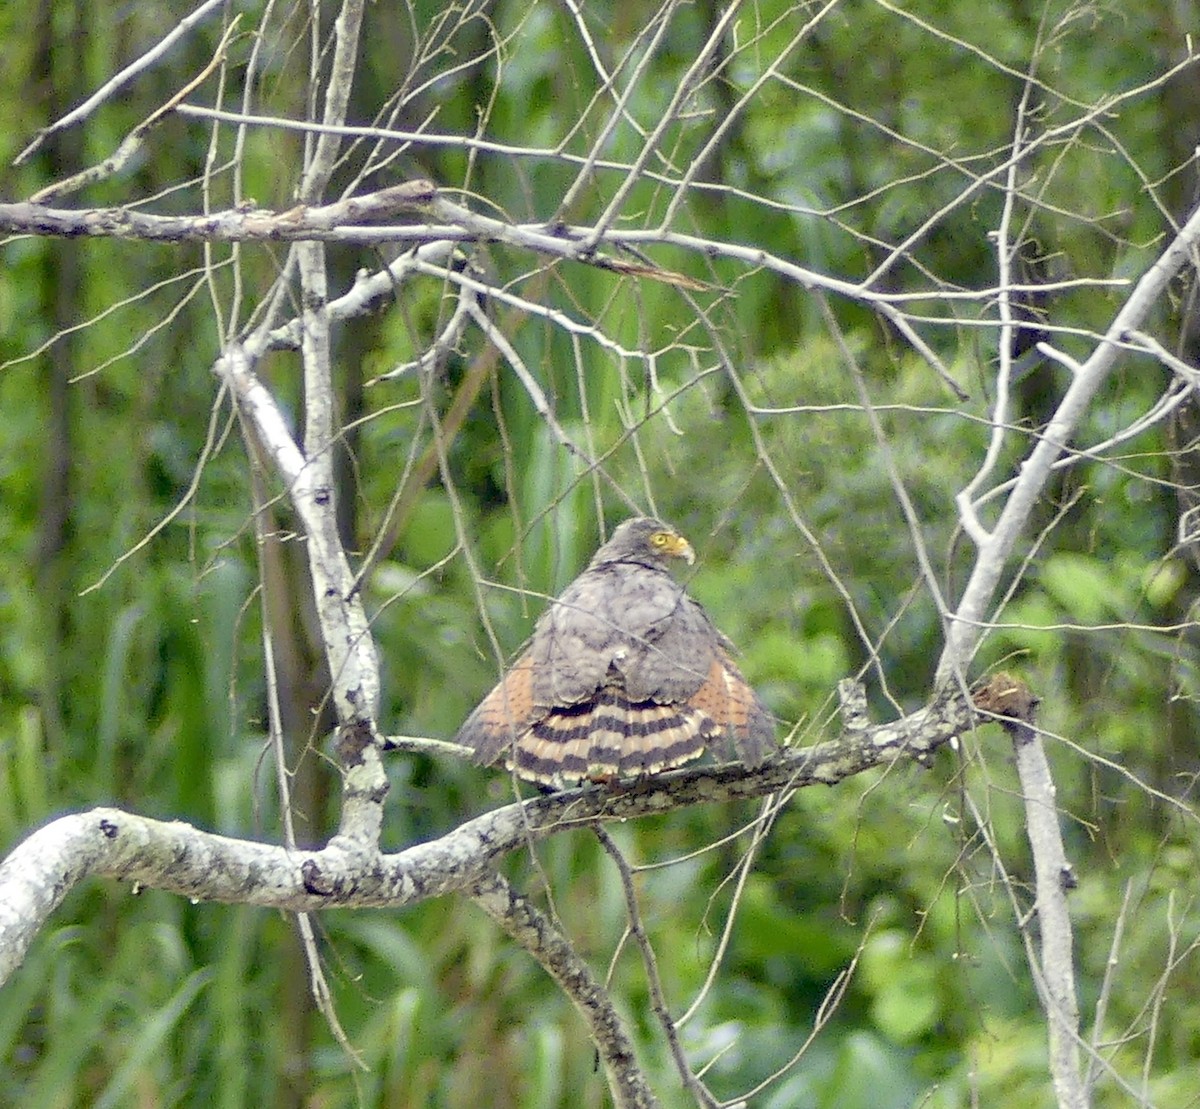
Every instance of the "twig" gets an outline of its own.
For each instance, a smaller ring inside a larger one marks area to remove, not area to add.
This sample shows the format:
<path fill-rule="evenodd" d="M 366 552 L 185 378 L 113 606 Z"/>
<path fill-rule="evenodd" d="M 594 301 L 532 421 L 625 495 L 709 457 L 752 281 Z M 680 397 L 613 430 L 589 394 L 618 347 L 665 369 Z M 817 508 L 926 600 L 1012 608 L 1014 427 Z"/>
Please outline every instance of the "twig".
<path fill-rule="evenodd" d="M 1103 1030 L 1107 1014 L 1107 1007 L 1119 962 L 1118 957 L 1126 923 L 1128 919 L 1132 894 L 1132 882 L 1127 882 L 1122 899 L 1121 907 L 1116 919 L 1100 992 L 1095 1008 L 1091 1045 L 1094 1054 L 1089 1058 L 1084 1078 L 1085 1093 L 1089 1100 L 1100 1072 L 1097 1061 L 1101 1056 Z"/>
<path fill-rule="evenodd" d="M 838 1009 L 853 979 L 858 963 L 867 941 L 865 934 L 848 966 L 838 972 L 825 994 L 813 1018 L 811 1030 L 799 1047 L 787 1061 L 755 1086 L 742 1095 L 744 1101 L 748 1103 L 780 1079 L 801 1060 Z"/>
<path fill-rule="evenodd" d="M 1010 232 L 1013 210 L 1018 191 L 1016 177 L 1023 146 L 1025 119 L 1032 83 L 1026 79 L 1018 107 L 1012 143 L 1012 153 L 1007 170 L 1001 219 L 995 235 L 997 262 L 998 303 L 1000 325 L 997 338 L 999 359 L 989 441 L 985 455 L 971 480 L 954 498 L 963 529 L 978 546 L 984 544 L 990 537 L 977 516 L 975 499 L 980 487 L 996 466 L 1009 426 L 1009 393 L 1012 382 L 1012 337 L 1014 332 L 1011 267 L 1015 249 L 1011 246 Z"/>
<path fill-rule="evenodd" d="M 569 210 L 574 206 L 578 194 L 586 187 L 590 186 L 599 155 L 608 146 L 608 138 L 616 127 L 632 115 L 629 104 L 640 86 L 640 79 L 652 63 L 658 44 L 669 28 L 671 11 L 677 6 L 677 0 L 669 0 L 644 29 L 648 32 L 653 24 L 657 24 L 652 35 L 644 35 L 639 41 L 634 67 L 626 79 L 624 92 L 617 97 L 612 111 L 596 139 L 590 143 L 590 149 L 573 183 L 567 190 L 559 208 L 560 212 Z M 655 147 L 643 137 L 643 158 Z M 631 165 L 626 176 L 636 178 Z M 670 114 L 664 114 L 664 121 L 671 119 Z"/>
<path fill-rule="evenodd" d="M 681 1015 L 676 1023 L 681 1029 L 697 1014 L 715 983 L 732 938 L 738 908 L 742 903 L 742 897 L 760 847 L 771 824 L 770 812 L 777 802 L 773 794 L 764 801 L 762 810 L 752 825 L 752 835 L 750 843 L 737 865 L 733 896 L 716 948 L 710 961 L 706 976 L 687 1010 Z M 715 890 L 710 897 L 710 904 L 716 894 Z"/>
<path fill-rule="evenodd" d="M 458 345 L 470 314 L 469 303 L 476 296 L 460 287 L 453 311 L 445 325 L 418 356 L 368 381 L 368 386 L 414 373 L 425 373 L 438 367 Z"/>
<path fill-rule="evenodd" d="M 37 191 L 30 198 L 33 203 L 44 203 L 48 200 L 69 194 L 98 181 L 106 179 L 121 170 L 142 147 L 145 136 L 164 119 L 184 97 L 201 84 L 225 61 L 225 52 L 241 18 L 240 12 L 228 26 L 209 63 L 168 100 L 132 129 L 113 153 L 100 162 Z"/>
<path fill-rule="evenodd" d="M 698 1104 L 709 1109 L 716 1109 L 717 1101 L 693 1072 L 678 1037 L 677 1026 L 667 1005 L 653 947 L 646 932 L 638 903 L 631 869 L 619 847 L 603 827 L 596 824 L 594 831 L 602 847 L 612 860 L 620 877 L 625 900 L 629 931 L 639 948 L 650 994 L 652 1009 L 663 1031 L 676 1068 L 684 1087 L 692 1092 Z"/>
<path fill-rule="evenodd" d="M 596 325 L 580 322 L 561 310 L 481 281 L 470 274 L 419 258 L 411 264 L 413 272 L 425 274 L 458 286 L 478 301 L 483 298 L 512 306 L 525 314 L 540 316 L 573 337 L 585 336 L 595 341 L 599 347 L 617 358 L 635 360 L 646 356 L 641 350 L 625 347 L 609 337 Z"/>
<path fill-rule="evenodd" d="M 494 345 L 504 358 L 521 384 L 538 414 L 563 448 L 589 470 L 599 470 L 599 464 L 581 447 L 573 440 L 559 422 L 543 390 L 516 350 L 499 328 L 495 326 L 472 296 L 464 296 L 464 304 L 466 311 L 488 340 Z"/>
<path fill-rule="evenodd" d="M 720 46 L 727 27 L 737 14 L 741 4 L 736 0 L 714 10 L 717 17 L 706 41 L 695 53 L 686 72 L 678 79 L 670 101 L 663 110 L 660 118 L 650 135 L 643 140 L 642 148 L 630 169 L 618 186 L 604 211 L 595 222 L 585 239 L 589 253 L 601 241 L 608 229 L 617 219 L 633 189 L 639 184 L 643 172 L 652 156 L 658 152 L 664 136 L 669 129 L 676 126 L 681 106 L 694 93 L 699 76 L 708 68 L 711 58 Z M 610 121 L 610 127 L 619 121 L 620 112 L 615 110 Z M 660 34 L 665 31 L 670 15 L 664 14 Z M 654 51 L 652 43 L 643 59 L 648 62 Z M 582 173 L 574 186 L 580 187 L 583 177 Z M 602 140 L 594 145 L 599 149 L 603 144 Z M 634 89 L 632 81 L 627 95 Z"/>
<path fill-rule="evenodd" d="M 71 126 L 86 117 L 97 107 L 139 74 L 153 65 L 182 37 L 223 4 L 225 0 L 206 0 L 196 10 L 184 18 L 149 50 L 136 61 L 118 73 L 88 99 L 56 122 L 38 132 L 36 136 L 16 158 L 14 164 L 19 165 L 30 157 L 48 137 Z"/>

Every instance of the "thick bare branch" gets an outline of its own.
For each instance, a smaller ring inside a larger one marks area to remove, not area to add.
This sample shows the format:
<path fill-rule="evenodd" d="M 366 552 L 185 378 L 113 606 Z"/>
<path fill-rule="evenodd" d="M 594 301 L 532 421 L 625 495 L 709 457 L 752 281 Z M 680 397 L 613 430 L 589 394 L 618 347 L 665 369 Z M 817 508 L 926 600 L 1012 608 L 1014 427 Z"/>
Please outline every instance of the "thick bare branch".
<path fill-rule="evenodd" d="M 400 907 L 469 887 L 494 860 L 535 840 L 601 820 L 624 820 L 690 806 L 758 797 L 787 788 L 833 783 L 907 756 L 922 758 L 973 725 L 973 713 L 964 700 L 946 699 L 894 722 L 850 731 L 836 739 L 807 748 L 785 750 L 754 772 L 734 763 L 678 771 L 636 782 L 619 791 L 592 786 L 516 803 L 468 821 L 441 838 L 388 855 L 364 849 L 362 842 L 339 837 L 321 851 L 305 852 L 203 832 L 180 822 L 166 823 L 108 808 L 62 817 L 29 836 L 0 866 L 0 984 L 19 966 L 32 940 L 72 887 L 86 877 L 112 877 L 202 900 L 306 910 L 334 907 Z"/>
<path fill-rule="evenodd" d="M 201 216 L 160 216 L 127 208 L 77 209 L 54 208 L 30 202 L 0 204 L 0 232 L 57 237 L 98 237 L 170 242 L 203 241 L 211 242 L 290 241 L 334 238 L 336 229 L 390 218 L 403 211 L 421 211 L 434 195 L 434 185 L 420 179 L 322 206 L 299 205 L 282 213 L 259 208 L 254 203 Z"/>
<path fill-rule="evenodd" d="M 474 901 L 545 969 L 572 1002 L 584 1020 L 603 1063 L 615 1104 L 622 1109 L 652 1109 L 658 1102 L 638 1064 L 633 1045 L 608 992 L 545 914 L 519 893 L 498 873 L 489 869 L 471 885 L 469 891 Z"/>
<path fill-rule="evenodd" d="M 232 346 L 215 366 L 218 376 L 228 382 L 242 410 L 285 483 L 305 530 L 314 594 L 332 679 L 332 692 L 341 730 L 337 751 L 344 771 L 341 835 L 374 848 L 378 841 L 388 784 L 381 760 L 381 742 L 375 732 L 379 695 L 379 672 L 368 620 L 336 528 L 328 437 L 318 434 L 309 458 L 298 447 L 274 398 L 252 372 L 245 349 Z M 314 342 L 312 327 L 306 318 L 306 341 Z"/>
<path fill-rule="evenodd" d="M 1000 672 L 973 699 L 978 708 L 996 712 L 1012 739 L 1026 817 L 1026 827 L 1035 866 L 1036 916 L 1041 943 L 1041 956 L 1035 977 L 1047 1016 L 1050 1069 L 1060 1109 L 1085 1109 L 1088 1102 L 1080 1055 L 1079 1014 L 1074 979 L 1073 938 L 1066 893 L 1077 884 L 1062 842 L 1055 788 L 1040 736 L 1033 724 L 1038 701 L 1024 683 Z"/>

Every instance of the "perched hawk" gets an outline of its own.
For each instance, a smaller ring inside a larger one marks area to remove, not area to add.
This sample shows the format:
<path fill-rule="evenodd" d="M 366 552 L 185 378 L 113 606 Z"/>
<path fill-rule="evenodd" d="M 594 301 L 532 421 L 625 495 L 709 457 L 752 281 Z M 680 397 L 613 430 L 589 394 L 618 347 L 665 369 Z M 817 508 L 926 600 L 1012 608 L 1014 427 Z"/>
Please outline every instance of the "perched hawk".
<path fill-rule="evenodd" d="M 651 774 L 675 767 L 700 756 L 710 741 L 750 765 L 760 764 L 774 740 L 774 725 L 765 708 L 729 656 L 730 645 L 701 608 L 667 572 L 673 559 L 695 560 L 689 541 L 658 519 L 639 517 L 622 522 L 585 569 L 539 619 L 529 647 L 463 724 L 456 741 L 475 750 L 477 763 L 490 764 L 502 758 L 522 777 L 548 785 Z"/>

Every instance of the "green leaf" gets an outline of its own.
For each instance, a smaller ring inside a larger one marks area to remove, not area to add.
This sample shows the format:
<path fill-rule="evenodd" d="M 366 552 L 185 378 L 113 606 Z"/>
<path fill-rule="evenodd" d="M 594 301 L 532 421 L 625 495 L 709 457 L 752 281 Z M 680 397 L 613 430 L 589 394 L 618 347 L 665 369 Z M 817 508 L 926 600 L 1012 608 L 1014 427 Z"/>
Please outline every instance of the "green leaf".
<path fill-rule="evenodd" d="M 1093 624 L 1128 618 L 1133 606 L 1126 581 L 1122 579 L 1119 565 L 1090 556 L 1068 552 L 1058 552 L 1047 559 L 1040 571 L 1039 578 L 1047 593 L 1059 603 L 1070 620 L 1085 624 Z"/>
<path fill-rule="evenodd" d="M 939 1017 L 941 1008 L 937 969 L 929 957 L 912 950 L 910 938 L 900 930 L 890 929 L 875 933 L 867 942 L 859 963 L 864 983 L 874 994 L 871 1006 L 872 1017 L 881 1031 L 898 1043 L 912 1042 L 931 1029 Z"/>
<path fill-rule="evenodd" d="M 105 1088 L 93 1104 L 95 1109 L 116 1109 L 127 1102 L 143 1071 L 160 1051 L 165 1040 L 200 992 L 213 978 L 212 972 L 206 969 L 193 972 L 166 1003 L 139 1023 L 138 1034 L 132 1038 L 129 1051 Z"/>

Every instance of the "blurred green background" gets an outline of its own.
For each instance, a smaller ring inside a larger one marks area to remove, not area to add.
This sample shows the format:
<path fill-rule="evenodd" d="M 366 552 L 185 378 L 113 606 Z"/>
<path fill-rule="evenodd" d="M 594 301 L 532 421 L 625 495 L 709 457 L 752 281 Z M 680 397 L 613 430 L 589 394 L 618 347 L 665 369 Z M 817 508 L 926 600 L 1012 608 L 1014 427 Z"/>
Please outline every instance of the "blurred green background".
<path fill-rule="evenodd" d="M 762 268 L 679 249 L 654 249 L 653 262 L 704 282 L 701 292 L 492 247 L 474 255 L 489 280 L 648 356 L 631 357 L 507 304 L 490 306 L 573 438 L 606 461 L 602 480 L 560 446 L 511 372 L 472 330 L 425 384 L 447 441 L 449 470 L 439 473 L 419 374 L 368 384 L 423 352 L 452 310 L 444 282 L 414 280 L 398 305 L 337 330 L 343 528 L 355 553 L 385 537 L 365 589 L 383 662 L 385 730 L 448 738 L 498 673 L 484 617 L 506 653 L 517 649 L 545 601 L 577 572 L 629 499 L 679 525 L 701 555 L 689 587 L 743 652 L 742 667 L 801 744 L 828 734 L 835 681 L 862 668 L 880 719 L 926 699 L 944 630 L 848 365 L 810 292 Z M 749 5 L 623 208 L 618 227 L 657 227 L 682 174 L 723 124 L 671 229 L 759 248 L 826 274 L 857 282 L 908 243 L 875 288 L 924 296 L 904 306 L 970 397 L 961 403 L 880 317 L 850 300 L 830 303 L 878 411 L 945 597 L 958 597 L 974 551 L 955 528 L 954 495 L 975 473 L 988 441 L 997 349 L 996 304 L 952 295 L 997 284 L 994 242 L 1023 71 L 1038 58 L 1025 120 L 1039 148 L 1021 163 L 1011 224 L 1018 283 L 1080 282 L 1023 299 L 1024 318 L 1056 326 L 1055 345 L 1082 358 L 1128 292 L 1096 282 L 1139 276 L 1193 198 L 1195 67 L 1160 82 L 1197 26 L 1196 4 L 839 4 L 789 47 L 818 7 L 765 0 Z M 211 287 L 201 246 L 19 238 L 3 242 L 0 289 L 0 849 L 57 814 L 106 803 L 235 835 L 281 838 L 272 776 L 261 756 L 266 712 L 247 456 L 210 372 L 235 297 L 244 322 L 277 274 L 283 245 L 214 249 Z M 468 902 L 442 899 L 404 912 L 330 912 L 316 921 L 340 1019 L 371 1070 L 357 1072 L 313 1008 L 291 919 L 92 882 L 70 895 L 0 996 L 0 1103 L 25 1106 L 605 1106 L 609 1096 L 579 1020 L 538 968 Z M 754 1099 L 756 1107 L 1050 1106 L 1044 1025 L 1013 914 L 1029 907 L 1031 867 L 1005 734 L 992 726 L 924 769 L 906 766 L 798 795 L 780 816 L 749 878 L 722 970 L 682 1039 L 718 1096 L 734 1097 L 784 1066 L 808 1036 L 827 989 L 858 955 L 847 995 L 802 1059 Z M 1056 476 L 976 666 L 1017 669 L 1040 695 L 1078 889 L 1072 895 L 1085 1035 L 1112 955 L 1103 1037 L 1124 1083 L 1101 1076 L 1096 1104 L 1200 1105 L 1200 983 L 1196 961 L 1196 567 L 1174 541 L 1187 500 L 1189 407 Z M 655 125 L 721 11 L 716 0 L 670 6 L 661 44 L 644 49 L 656 5 L 610 1 L 575 6 L 536 2 L 455 5 L 369 5 L 350 120 L 587 155 L 612 107 L 597 71 L 640 72 L 627 109 L 644 133 Z M 125 134 L 207 64 L 222 28 L 207 23 L 80 126 L 54 137 L 23 167 L 10 164 L 29 139 L 144 51 L 187 12 L 158 0 L 111 9 L 49 0 L 0 8 L 3 199 L 12 201 L 110 154 Z M 639 894 L 673 1012 L 683 1012 L 703 982 L 721 934 L 746 836 L 694 855 L 755 816 L 749 805 L 685 811 L 613 830 L 635 863 L 679 862 L 639 874 Z M 263 551 L 302 841 L 318 844 L 336 827 L 338 782 L 321 746 L 329 728 L 301 545 L 283 540 Z M 624 176 L 605 170 L 561 213 L 578 161 L 415 143 L 367 175 L 363 189 L 424 175 L 515 221 L 595 221 Z M 506 862 L 514 881 L 552 904 L 580 951 L 604 974 L 626 924 L 618 877 L 591 837 L 578 832 Z M 510 798 L 505 776 L 445 760 L 395 756 L 384 846 L 397 850 Z M 58 203 L 200 212 L 209 126 L 171 115 L 122 174 Z M 265 114 L 303 116 L 309 54 L 300 14 L 249 5 L 225 75 L 224 104 L 235 107 L 258 26 L 264 51 L 252 103 Z M 235 194 L 230 129 L 221 131 L 210 201 L 289 208 L 302 164 L 302 137 L 262 128 L 248 132 Z M 1102 442 L 1153 410 L 1171 381 L 1156 362 L 1129 357 L 1089 413 L 1076 443 Z M 684 1104 L 631 944 L 612 965 L 613 988 L 664 1105 Z M 1031 357 L 1014 391 L 1000 478 L 1020 461 L 1069 381 L 1063 367 Z M 1147 328 L 1188 355 L 1189 275 Z M 261 371 L 292 416 L 300 410 L 298 359 L 280 352 Z M 373 249 L 330 248 L 333 295 L 381 260 Z M 456 541 L 452 492 L 488 581 L 478 591 Z M 643 142 L 628 120 L 602 145 L 605 161 L 629 162 Z M 396 147 L 349 149 L 334 189 Z M 284 497 L 272 503 L 267 530 L 285 537 L 296 525 Z M 1046 334 L 1028 328 L 1016 337 L 1018 357 Z M 188 98 L 215 103 L 215 77 Z"/>

